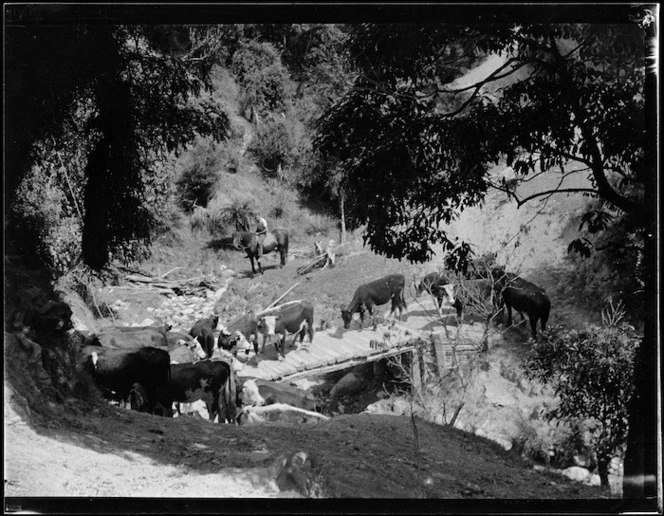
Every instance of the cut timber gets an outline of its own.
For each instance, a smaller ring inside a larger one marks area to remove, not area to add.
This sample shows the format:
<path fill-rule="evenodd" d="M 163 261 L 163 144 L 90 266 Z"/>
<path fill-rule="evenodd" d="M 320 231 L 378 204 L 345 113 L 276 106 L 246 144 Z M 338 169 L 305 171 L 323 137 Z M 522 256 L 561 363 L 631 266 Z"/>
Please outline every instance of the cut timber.
<path fill-rule="evenodd" d="M 411 357 L 411 374 L 413 394 L 420 391 L 422 386 L 422 380 L 421 357 L 420 351 L 417 348 L 413 350 Z"/>
<path fill-rule="evenodd" d="M 335 253 L 329 249 L 326 252 L 314 258 L 313 260 L 297 269 L 297 274 L 301 275 L 306 274 L 312 271 L 317 268 L 321 268 L 323 269 L 329 266 L 330 268 L 334 267 L 335 263 Z"/>
<path fill-rule="evenodd" d="M 444 374 L 445 364 L 445 355 L 444 342 L 440 334 L 431 334 L 431 340 L 432 340 L 438 373 L 439 378 L 443 378 Z"/>
<path fill-rule="evenodd" d="M 291 287 L 263 310 L 256 315 L 267 315 L 267 313 L 272 313 L 273 310 L 278 311 L 282 309 L 283 307 L 292 303 L 298 303 L 302 300 L 290 302 L 280 306 L 275 307 L 276 303 L 277 303 L 296 287 L 300 284 L 297 283 Z"/>
<path fill-rule="evenodd" d="M 243 412 L 244 416 L 243 421 L 246 424 L 259 424 L 266 421 L 286 421 L 294 423 L 325 421 L 330 418 L 318 413 L 281 403 L 257 407 L 247 407 Z"/>

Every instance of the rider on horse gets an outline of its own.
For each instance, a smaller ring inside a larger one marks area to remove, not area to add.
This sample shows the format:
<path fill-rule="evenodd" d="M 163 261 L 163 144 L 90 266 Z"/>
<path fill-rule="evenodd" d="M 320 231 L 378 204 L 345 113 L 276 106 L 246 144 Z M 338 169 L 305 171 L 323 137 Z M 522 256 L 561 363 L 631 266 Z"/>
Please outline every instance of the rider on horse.
<path fill-rule="evenodd" d="M 255 219 L 257 224 L 256 231 L 256 235 L 258 242 L 257 255 L 260 257 L 263 253 L 263 244 L 268 232 L 268 228 L 266 220 L 257 212 Z"/>

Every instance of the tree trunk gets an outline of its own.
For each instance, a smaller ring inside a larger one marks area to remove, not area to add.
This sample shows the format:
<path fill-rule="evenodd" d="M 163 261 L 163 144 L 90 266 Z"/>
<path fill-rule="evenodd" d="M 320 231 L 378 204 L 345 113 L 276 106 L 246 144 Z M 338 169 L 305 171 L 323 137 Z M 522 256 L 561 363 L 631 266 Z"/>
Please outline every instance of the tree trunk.
<path fill-rule="evenodd" d="M 602 457 L 598 457 L 597 463 L 598 465 L 598 472 L 600 479 L 600 485 L 605 488 L 609 487 L 608 473 L 610 458 Z"/>
<path fill-rule="evenodd" d="M 340 244 L 345 242 L 346 238 L 345 210 L 345 195 L 342 189 L 339 194 L 339 201 L 341 221 L 340 222 L 341 230 L 340 239 Z"/>

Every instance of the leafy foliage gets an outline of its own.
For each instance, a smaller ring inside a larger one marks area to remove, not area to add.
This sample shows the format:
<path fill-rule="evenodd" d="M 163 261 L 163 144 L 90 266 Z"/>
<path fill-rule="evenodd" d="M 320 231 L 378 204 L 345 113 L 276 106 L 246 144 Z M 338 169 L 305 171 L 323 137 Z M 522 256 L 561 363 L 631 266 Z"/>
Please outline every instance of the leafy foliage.
<path fill-rule="evenodd" d="M 322 117 L 315 146 L 338 159 L 350 186 L 364 201 L 353 216 L 368 225 L 366 238 L 372 249 L 390 256 L 421 262 L 431 258 L 433 243 L 441 243 L 445 251 L 455 247 L 438 224 L 451 222 L 465 208 L 481 204 L 488 187 L 502 188 L 489 179 L 487 166 L 504 160 L 520 181 L 542 172 L 559 173 L 564 178 L 568 162 L 580 162 L 594 182 L 593 192 L 614 209 L 645 216 L 641 203 L 643 194 L 644 104 L 643 90 L 644 76 L 643 36 L 637 26 L 487 24 L 470 27 L 461 25 L 361 25 L 353 28 L 349 46 L 360 75 L 350 91 Z M 491 58 L 498 66 L 481 79 L 463 79 L 464 71 Z M 510 193 L 520 204 L 530 199 L 516 198 L 512 188 Z"/>
<path fill-rule="evenodd" d="M 256 213 L 257 213 L 251 201 L 235 200 L 232 204 L 221 211 L 221 219 L 225 225 L 233 227 L 236 231 L 250 231 L 252 220 Z"/>
<path fill-rule="evenodd" d="M 612 304 L 603 319 L 611 324 L 603 327 L 588 326 L 584 331 L 568 331 L 561 326 L 544 333 L 539 341 L 535 342 L 524 362 L 527 378 L 553 384 L 560 404 L 549 412 L 548 416 L 575 424 L 586 419 L 592 436 L 592 446 L 596 453 L 602 485 L 607 485 L 608 480 L 607 473 L 608 464 L 612 456 L 623 448 L 627 433 L 628 402 L 633 391 L 634 357 L 638 344 L 638 338 L 634 333 L 632 327 L 622 322 L 621 306 Z"/>
<path fill-rule="evenodd" d="M 12 25 L 7 34 L 8 49 L 7 56 L 7 126 L 12 149 L 8 156 L 8 202 L 13 205 L 16 189 L 33 162 L 35 146 L 49 139 L 77 139 L 76 148 L 85 149 L 84 176 L 87 180 L 80 200 L 83 214 L 82 247 L 84 262 L 96 269 L 102 268 L 113 257 L 128 260 L 145 255 L 155 224 L 153 213 L 146 206 L 146 179 L 155 174 L 155 163 L 178 151 L 198 133 L 218 139 L 226 138 L 228 119 L 224 111 L 200 94 L 208 87 L 207 76 L 216 43 L 204 29 L 98 25 L 39 25 L 39 10 L 25 6 L 13 6 L 9 19 L 22 19 L 26 26 Z M 34 235 L 18 235 L 26 249 L 39 247 Z M 74 134 L 64 122 L 77 115 L 80 132 Z M 12 210 L 19 220 L 22 214 Z M 57 12 L 67 14 L 66 8 Z"/>
<path fill-rule="evenodd" d="M 231 69 L 235 74 L 242 89 L 242 95 L 241 106 L 243 110 L 250 109 L 256 109 L 260 114 L 270 111 L 283 110 L 291 95 L 293 86 L 288 74 L 275 48 L 269 43 L 253 41 L 240 42 L 240 47 L 234 55 Z"/>
<path fill-rule="evenodd" d="M 179 192 L 180 204 L 187 212 L 191 212 L 195 206 L 207 207 L 209 201 L 214 193 L 219 180 L 220 155 L 214 143 L 210 140 L 200 141 L 200 139 L 188 154 L 180 161 L 181 171 L 175 182 Z"/>

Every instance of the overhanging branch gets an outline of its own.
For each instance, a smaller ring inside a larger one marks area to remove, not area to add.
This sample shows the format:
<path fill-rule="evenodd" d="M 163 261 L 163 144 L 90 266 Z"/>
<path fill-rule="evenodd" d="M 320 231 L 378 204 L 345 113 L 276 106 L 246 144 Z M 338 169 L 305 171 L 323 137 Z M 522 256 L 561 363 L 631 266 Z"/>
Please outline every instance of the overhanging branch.
<path fill-rule="evenodd" d="M 587 188 L 569 188 L 565 189 L 555 189 L 537 193 L 522 199 L 519 199 L 514 193 L 513 195 L 519 207 L 529 201 L 539 197 L 546 196 L 550 196 L 557 193 L 590 193 L 595 195 L 599 195 L 598 190 Z"/>

